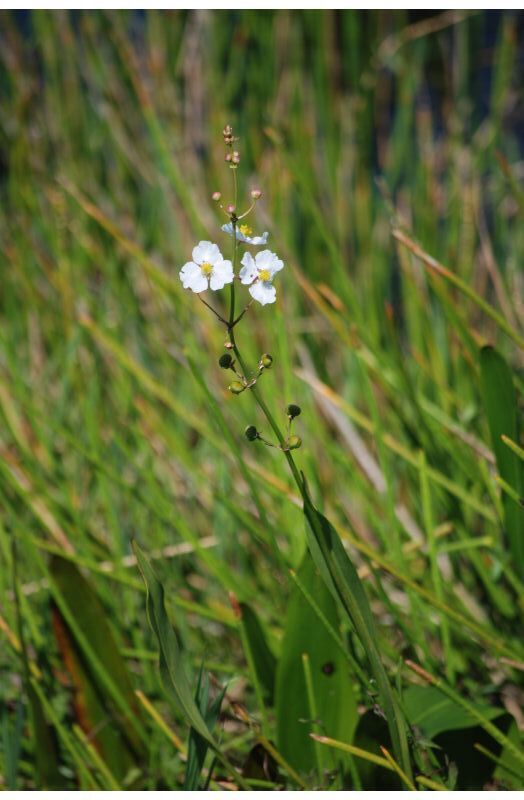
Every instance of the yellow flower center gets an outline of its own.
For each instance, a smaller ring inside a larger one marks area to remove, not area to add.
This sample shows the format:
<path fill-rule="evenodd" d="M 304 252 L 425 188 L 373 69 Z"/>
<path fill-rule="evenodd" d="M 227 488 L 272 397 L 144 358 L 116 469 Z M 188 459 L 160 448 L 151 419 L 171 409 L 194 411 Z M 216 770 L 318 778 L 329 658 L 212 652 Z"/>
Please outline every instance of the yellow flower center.
<path fill-rule="evenodd" d="M 251 228 L 246 224 L 244 224 L 239 227 L 239 231 L 242 235 L 246 236 L 250 236 L 253 232 Z"/>
<path fill-rule="evenodd" d="M 270 281 L 271 277 L 271 273 L 268 269 L 264 269 L 260 271 L 258 276 L 260 281 L 264 281 L 265 282 Z"/>
<path fill-rule="evenodd" d="M 205 276 L 209 276 L 213 269 L 213 265 L 208 262 L 204 262 L 201 266 L 201 270 L 202 272 Z"/>

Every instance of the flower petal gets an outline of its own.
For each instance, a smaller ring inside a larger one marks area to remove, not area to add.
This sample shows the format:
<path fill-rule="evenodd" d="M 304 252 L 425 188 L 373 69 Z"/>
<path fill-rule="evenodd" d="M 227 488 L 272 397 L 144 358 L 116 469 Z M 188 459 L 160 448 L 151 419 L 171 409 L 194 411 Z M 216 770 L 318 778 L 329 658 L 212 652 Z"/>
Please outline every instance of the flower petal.
<path fill-rule="evenodd" d="M 185 289 L 190 289 L 194 292 L 198 293 L 208 289 L 208 282 L 206 278 L 203 274 L 199 266 L 193 262 L 187 262 L 181 269 L 179 274 L 182 284 Z"/>
<path fill-rule="evenodd" d="M 181 269 L 179 275 L 182 282 L 184 288 L 188 288 L 188 281 L 190 281 L 199 274 L 202 274 L 199 266 L 193 262 L 187 262 Z"/>
<path fill-rule="evenodd" d="M 234 278 L 233 267 L 231 261 L 227 260 L 222 260 L 215 263 L 210 279 L 210 288 L 215 291 L 223 288 L 227 284 L 231 283 Z"/>
<path fill-rule="evenodd" d="M 258 281 L 249 287 L 249 292 L 253 298 L 263 305 L 267 304 L 274 303 L 276 299 L 276 290 L 270 282 Z"/>
<path fill-rule="evenodd" d="M 273 254 L 274 257 L 269 269 L 272 278 L 278 271 L 283 269 L 284 265 L 283 261 L 277 258 L 275 254 Z"/>
<path fill-rule="evenodd" d="M 236 239 L 241 242 L 255 246 L 266 245 L 269 234 L 266 230 L 261 236 L 247 236 L 241 232 L 238 226 L 236 228 Z M 221 230 L 227 233 L 231 236 L 233 235 L 233 227 L 232 223 L 221 225 Z"/>
<path fill-rule="evenodd" d="M 208 241 L 200 241 L 198 245 L 193 249 L 192 254 L 193 260 L 198 264 L 209 263 L 212 265 L 223 258 L 217 245 Z"/>
<path fill-rule="evenodd" d="M 251 284 L 256 277 L 258 273 L 255 261 L 250 253 L 246 252 L 243 257 L 241 261 L 243 266 L 239 274 L 242 283 L 245 285 Z"/>
<path fill-rule="evenodd" d="M 247 236 L 242 239 L 247 243 L 254 246 L 258 246 L 265 245 L 269 236 L 269 232 L 265 231 L 262 235 L 258 236 L 251 237 Z"/>
<path fill-rule="evenodd" d="M 276 255 L 267 249 L 257 253 L 255 258 L 257 270 L 270 269 L 272 262 Z"/>

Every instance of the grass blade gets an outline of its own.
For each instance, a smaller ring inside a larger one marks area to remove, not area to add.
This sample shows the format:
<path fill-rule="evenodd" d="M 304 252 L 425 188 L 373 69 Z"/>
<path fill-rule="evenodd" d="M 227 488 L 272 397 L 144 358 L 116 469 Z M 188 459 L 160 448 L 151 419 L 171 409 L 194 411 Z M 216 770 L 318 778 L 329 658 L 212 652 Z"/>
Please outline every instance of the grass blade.
<path fill-rule="evenodd" d="M 518 441 L 519 437 L 516 394 L 510 369 L 502 356 L 492 347 L 487 346 L 480 350 L 481 389 L 500 478 L 512 488 L 518 497 L 522 497 L 524 488 L 524 465 L 520 462 L 517 454 L 507 446 L 502 439 Z M 505 526 L 509 544 L 515 565 L 521 576 L 524 576 L 524 510 L 512 497 L 505 495 L 503 499 Z"/>
<path fill-rule="evenodd" d="M 160 670 L 163 684 L 168 694 L 174 701 L 188 722 L 202 737 L 207 743 L 216 748 L 214 740 L 200 711 L 195 702 L 183 664 L 180 650 L 176 636 L 166 613 L 164 599 L 164 590 L 145 555 L 135 541 L 133 548 L 143 578 L 147 589 L 147 607 L 148 619 L 158 641 L 160 656 Z"/>
<path fill-rule="evenodd" d="M 421 260 L 423 264 L 435 273 L 444 278 L 457 288 L 466 296 L 497 324 L 501 330 L 517 344 L 522 349 L 524 349 L 524 338 L 505 320 L 503 316 L 488 303 L 457 275 L 428 254 L 423 249 L 400 230 L 395 229 L 392 234 L 397 240 L 411 251 L 415 256 Z"/>

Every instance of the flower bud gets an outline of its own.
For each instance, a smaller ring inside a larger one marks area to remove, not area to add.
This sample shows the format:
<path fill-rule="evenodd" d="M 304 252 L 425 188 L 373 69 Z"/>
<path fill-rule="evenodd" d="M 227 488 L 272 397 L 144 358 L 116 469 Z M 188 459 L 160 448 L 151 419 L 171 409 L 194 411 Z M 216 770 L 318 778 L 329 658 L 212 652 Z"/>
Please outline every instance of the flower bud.
<path fill-rule="evenodd" d="M 288 416 L 292 419 L 299 416 L 301 413 L 301 409 L 298 405 L 294 404 L 290 404 L 287 406 L 287 410 Z"/>
<path fill-rule="evenodd" d="M 224 137 L 228 137 L 232 136 L 233 130 L 232 126 L 228 124 L 224 127 L 222 134 L 223 132 L 223 134 Z"/>
<path fill-rule="evenodd" d="M 233 164 L 238 165 L 240 162 L 240 155 L 238 151 L 234 151 L 232 155 L 231 160 Z"/>
<path fill-rule="evenodd" d="M 213 191 L 212 197 L 211 195 L 213 201 L 218 202 L 221 198 L 221 194 L 219 191 L 215 191 L 214 193 Z"/>
<path fill-rule="evenodd" d="M 251 197 L 253 200 L 257 200 L 261 198 L 262 194 L 261 190 L 259 189 L 253 189 L 251 192 Z"/>
<path fill-rule="evenodd" d="M 244 388 L 243 384 L 238 381 L 233 381 L 229 386 L 228 388 L 230 392 L 237 395 L 243 392 L 245 387 Z"/>
<path fill-rule="evenodd" d="M 295 435 L 291 435 L 287 441 L 287 443 L 289 450 L 297 449 L 301 447 L 302 443 L 302 442 L 301 438 Z"/>
<path fill-rule="evenodd" d="M 231 341 L 227 341 L 224 343 L 224 347 L 228 350 L 230 350 L 234 348 L 234 346 L 232 342 Z"/>
<path fill-rule="evenodd" d="M 250 425 L 246 427 L 244 434 L 248 441 L 253 441 L 257 439 L 258 437 L 258 432 L 255 426 L 251 425 Z"/>
<path fill-rule="evenodd" d="M 233 362 L 233 358 L 229 353 L 225 353 L 220 356 L 220 357 L 218 362 L 220 367 L 223 369 L 228 369 L 232 366 Z"/>
<path fill-rule="evenodd" d="M 235 211 L 235 207 L 233 204 L 229 204 L 226 206 L 226 210 L 228 214 L 232 215 Z"/>
<path fill-rule="evenodd" d="M 231 162 L 232 160 L 232 154 L 228 152 L 225 156 L 225 161 L 227 162 Z"/>
<path fill-rule="evenodd" d="M 273 357 L 269 354 L 265 353 L 261 357 L 259 364 L 266 369 L 270 369 L 272 365 L 273 361 Z"/>

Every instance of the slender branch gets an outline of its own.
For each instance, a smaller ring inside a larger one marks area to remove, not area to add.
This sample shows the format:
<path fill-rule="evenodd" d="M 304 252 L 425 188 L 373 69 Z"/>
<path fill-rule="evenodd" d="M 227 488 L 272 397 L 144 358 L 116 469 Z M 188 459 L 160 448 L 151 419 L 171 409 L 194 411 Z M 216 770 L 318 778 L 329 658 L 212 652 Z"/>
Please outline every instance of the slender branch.
<path fill-rule="evenodd" d="M 256 401 L 274 432 L 279 442 L 281 449 L 285 456 L 298 489 L 304 499 L 305 497 L 303 483 L 299 472 L 291 453 L 287 448 L 287 443 L 285 438 L 264 400 L 258 388 L 254 384 L 250 388 Z M 246 367 L 236 342 L 233 330 L 231 328 L 230 333 L 233 346 L 233 350 L 243 372 L 246 374 Z"/>
<path fill-rule="evenodd" d="M 234 328 L 237 324 L 241 320 L 252 304 L 253 303 L 253 299 L 251 299 L 237 318 L 231 323 L 230 328 Z"/>
<path fill-rule="evenodd" d="M 253 201 L 249 208 L 242 214 L 239 217 L 238 215 L 238 220 L 240 220 L 244 218 L 252 211 L 256 204 L 256 201 Z"/>
<path fill-rule="evenodd" d="M 237 218 L 232 214 L 233 252 L 233 273 L 236 274 L 238 247 L 238 243 L 236 238 Z M 231 333 L 235 318 L 235 292 L 234 279 L 230 285 L 230 311 L 228 328 Z M 236 210 L 238 195 L 238 191 L 237 172 L 235 168 L 233 171 L 234 202 L 233 205 Z"/>
<path fill-rule="evenodd" d="M 198 294 L 199 295 L 197 295 L 200 300 L 223 324 L 227 326 L 228 324 L 227 320 L 222 317 L 213 307 Z"/>
<path fill-rule="evenodd" d="M 258 440 L 263 442 L 266 446 L 272 447 L 277 449 L 281 449 L 274 444 L 265 439 L 262 435 L 258 434 L 257 438 Z"/>

